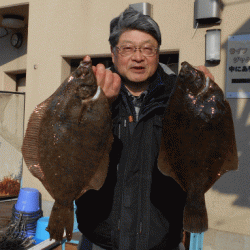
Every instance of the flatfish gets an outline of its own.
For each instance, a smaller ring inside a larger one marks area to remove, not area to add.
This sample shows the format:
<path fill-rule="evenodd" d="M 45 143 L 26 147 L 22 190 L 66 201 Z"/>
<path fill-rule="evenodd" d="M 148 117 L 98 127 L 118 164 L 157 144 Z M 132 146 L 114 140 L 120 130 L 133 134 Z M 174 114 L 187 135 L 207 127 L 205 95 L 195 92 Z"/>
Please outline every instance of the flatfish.
<path fill-rule="evenodd" d="M 230 170 L 236 170 L 238 167 L 238 160 L 234 128 L 231 109 L 227 100 L 225 100 L 223 92 L 217 84 L 209 78 L 206 78 L 203 72 L 196 69 L 186 62 L 183 62 L 180 72 L 178 76 L 175 89 L 169 100 L 169 104 L 164 115 L 163 122 L 162 138 L 158 160 L 158 168 L 164 174 L 173 178 L 182 188 L 187 194 L 183 217 L 183 224 L 184 230 L 194 233 L 200 233 L 208 230 L 208 220 L 204 195 L 221 175 Z"/>
<path fill-rule="evenodd" d="M 97 84 L 95 76 L 92 70 L 92 63 L 89 56 L 86 56 L 79 66 L 59 87 L 50 97 L 36 107 L 30 117 L 25 136 L 23 141 L 22 152 L 26 165 L 32 174 L 39 179 L 55 201 L 49 220 L 48 230 L 51 239 L 62 240 L 63 235 L 65 228 L 67 240 L 72 238 L 74 216 L 73 205 L 73 201 L 77 199 L 89 189 L 99 190 L 102 186 L 105 180 L 107 174 L 109 162 L 109 154 L 113 140 L 111 114 L 109 108 L 108 100 L 102 90 Z"/>

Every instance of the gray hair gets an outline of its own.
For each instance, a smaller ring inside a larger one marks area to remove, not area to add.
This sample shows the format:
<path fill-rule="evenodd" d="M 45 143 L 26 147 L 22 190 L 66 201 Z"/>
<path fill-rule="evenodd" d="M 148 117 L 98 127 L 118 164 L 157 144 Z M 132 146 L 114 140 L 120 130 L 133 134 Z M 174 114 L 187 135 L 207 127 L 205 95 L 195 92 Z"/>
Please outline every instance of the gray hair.
<path fill-rule="evenodd" d="M 110 33 L 109 40 L 110 44 L 113 48 L 118 44 L 120 36 L 121 36 L 124 31 L 129 30 L 137 30 L 145 32 L 149 34 L 154 37 L 157 41 L 159 47 L 161 44 L 161 33 L 158 25 L 150 16 L 146 15 L 143 14 L 135 10 L 131 7 L 129 7 L 122 13 L 117 17 L 111 20 L 110 25 Z"/>

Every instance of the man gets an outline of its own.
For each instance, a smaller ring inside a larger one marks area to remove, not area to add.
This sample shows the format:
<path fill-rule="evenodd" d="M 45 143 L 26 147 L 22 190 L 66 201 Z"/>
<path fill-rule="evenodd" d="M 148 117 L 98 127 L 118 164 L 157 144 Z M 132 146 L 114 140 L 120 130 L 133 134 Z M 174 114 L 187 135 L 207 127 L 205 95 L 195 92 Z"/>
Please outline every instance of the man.
<path fill-rule="evenodd" d="M 161 34 L 157 23 L 151 18 L 129 8 L 116 18 L 111 21 L 110 30 L 110 39 L 112 59 L 114 65 L 110 70 L 106 70 L 102 64 L 93 67 L 98 83 L 104 91 L 110 102 L 113 120 L 113 132 L 115 137 L 111 154 L 108 175 L 102 188 L 98 191 L 90 190 L 76 201 L 79 229 L 87 239 L 104 249 L 135 250 L 179 250 L 183 235 L 182 224 L 186 194 L 174 180 L 161 174 L 157 167 L 157 159 L 159 151 L 162 125 L 162 118 L 170 95 L 174 88 L 176 77 L 170 69 L 159 65 L 159 48 L 161 44 Z M 212 77 L 205 67 L 200 67 L 207 75 Z"/>

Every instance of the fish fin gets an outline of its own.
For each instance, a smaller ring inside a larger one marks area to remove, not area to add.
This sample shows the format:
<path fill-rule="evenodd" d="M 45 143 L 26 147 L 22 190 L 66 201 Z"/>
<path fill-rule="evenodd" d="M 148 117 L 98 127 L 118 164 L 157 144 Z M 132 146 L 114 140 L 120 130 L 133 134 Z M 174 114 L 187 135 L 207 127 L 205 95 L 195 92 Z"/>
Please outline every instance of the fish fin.
<path fill-rule="evenodd" d="M 109 163 L 109 154 L 110 150 L 113 140 L 113 135 L 111 135 L 108 140 L 106 145 L 105 150 L 103 154 L 103 158 L 100 161 L 98 168 L 93 176 L 89 182 L 88 186 L 83 188 L 81 192 L 76 199 L 76 200 L 82 196 L 86 191 L 91 189 L 98 190 L 102 187 L 105 181 L 107 175 Z"/>
<path fill-rule="evenodd" d="M 106 153 L 101 161 L 99 166 L 96 172 L 92 178 L 91 179 L 88 186 L 89 186 L 89 189 L 99 190 L 103 185 L 105 181 L 107 174 L 108 169 L 109 157 Z"/>
<path fill-rule="evenodd" d="M 225 130 L 229 132 L 227 133 L 231 136 L 230 141 L 231 142 L 227 153 L 225 161 L 222 167 L 221 168 L 220 174 L 223 174 L 228 171 L 233 170 L 237 170 L 238 168 L 238 156 L 236 143 L 234 126 L 232 116 L 231 109 L 229 104 L 226 100 L 225 105 L 227 106 L 228 114 L 227 120 L 225 123 Z"/>
<path fill-rule="evenodd" d="M 90 182 L 89 185 L 91 189 L 99 190 L 103 185 L 105 181 L 107 175 L 109 163 L 109 154 L 111 145 L 113 141 L 113 136 L 112 134 L 109 138 L 107 145 L 107 146 L 103 155 L 103 157 L 100 162 L 98 169 L 93 177 Z"/>
<path fill-rule="evenodd" d="M 66 237 L 69 242 L 72 238 L 73 227 L 74 219 L 74 212 L 73 203 L 67 206 L 64 206 L 55 201 L 51 213 L 48 226 L 46 230 L 50 233 L 50 239 L 54 239 L 57 241 L 62 241 L 64 232 L 64 229 L 66 229 Z"/>
<path fill-rule="evenodd" d="M 234 139 L 231 151 L 229 148 L 228 156 L 225 161 L 224 165 L 223 165 L 222 170 L 224 172 L 231 170 L 237 170 L 238 168 L 238 156 L 236 144 L 236 142 Z M 226 169 L 226 171 L 224 166 L 225 165 L 227 166 Z"/>
<path fill-rule="evenodd" d="M 210 181 L 210 182 L 206 184 L 205 188 L 205 192 L 207 192 L 211 187 L 222 175 L 231 170 L 237 170 L 238 168 L 238 158 L 236 144 L 234 140 L 234 144 L 232 146 L 232 150 L 229 149 L 228 155 L 223 164 L 219 172 L 215 178 L 211 180 Z"/>
<path fill-rule="evenodd" d="M 43 185 L 52 197 L 54 198 L 53 193 L 51 190 L 42 170 L 39 164 L 34 165 L 28 166 L 29 171 L 31 172 L 33 176 L 37 178 L 41 181 Z"/>
<path fill-rule="evenodd" d="M 42 118 L 46 110 L 48 103 L 47 99 L 45 101 L 38 105 L 34 110 L 31 115 L 29 119 L 28 124 L 23 142 L 22 148 L 22 152 L 24 159 L 25 162 L 29 170 L 32 174 L 35 177 L 39 179 L 50 194 L 52 194 L 41 167 L 39 163 L 39 141 L 38 143 L 41 123 Z"/>
<path fill-rule="evenodd" d="M 212 185 L 225 173 L 232 170 L 237 170 L 239 165 L 238 158 L 237 147 L 236 143 L 234 127 L 233 122 L 230 105 L 226 100 L 225 102 L 226 110 L 228 111 L 224 129 L 229 137 L 227 144 L 228 146 L 228 150 L 225 155 L 224 158 L 224 162 L 219 171 L 219 172 L 215 178 L 207 184 L 205 188 L 205 192 L 207 192 Z"/>
<path fill-rule="evenodd" d="M 236 143 L 234 126 L 233 122 L 231 109 L 229 104 L 228 101 L 225 101 L 225 105 L 227 110 L 228 110 L 227 120 L 225 123 L 225 130 L 230 134 L 231 138 L 230 137 L 231 144 L 229 147 L 229 149 L 224 163 L 221 169 L 221 174 L 231 170 L 237 170 L 238 168 L 238 156 Z"/>
<path fill-rule="evenodd" d="M 37 178 L 41 180 L 43 179 L 43 176 L 41 168 L 39 164 L 39 135 L 41 123 L 42 118 L 46 110 L 46 104 L 42 103 L 36 107 L 30 117 L 23 142 L 22 149 L 22 153 L 26 164 L 32 174 Z"/>
<path fill-rule="evenodd" d="M 78 199 L 89 190 L 88 188 L 84 188 L 76 198 L 76 201 Z"/>
<path fill-rule="evenodd" d="M 162 174 L 172 177 L 181 187 L 186 193 L 186 190 L 184 186 L 183 186 L 174 172 L 169 162 L 169 160 L 167 156 L 164 141 L 162 137 L 161 147 L 160 148 L 158 159 L 158 168 Z"/>
<path fill-rule="evenodd" d="M 203 193 L 197 194 L 197 192 L 191 192 L 189 191 L 187 195 L 186 206 L 185 204 L 183 219 L 183 229 L 186 231 L 193 233 L 200 233 L 206 231 L 208 228 L 208 219 L 206 207 L 205 202 L 205 197 Z"/>
<path fill-rule="evenodd" d="M 216 177 L 205 186 L 205 192 L 207 192 L 214 183 L 225 173 L 231 170 L 237 170 L 238 168 L 238 158 L 236 145 L 235 140 L 233 144 L 231 150 L 229 149 L 228 155 L 223 164 L 219 172 Z"/>
<path fill-rule="evenodd" d="M 89 182 L 87 188 L 86 186 L 82 189 L 80 193 L 77 197 L 76 200 L 78 199 L 85 193 L 89 190 L 91 189 L 98 190 L 102 187 L 105 181 L 107 175 L 109 162 L 109 155 L 105 152 L 103 157 L 102 160 L 101 160 L 97 170 Z"/>

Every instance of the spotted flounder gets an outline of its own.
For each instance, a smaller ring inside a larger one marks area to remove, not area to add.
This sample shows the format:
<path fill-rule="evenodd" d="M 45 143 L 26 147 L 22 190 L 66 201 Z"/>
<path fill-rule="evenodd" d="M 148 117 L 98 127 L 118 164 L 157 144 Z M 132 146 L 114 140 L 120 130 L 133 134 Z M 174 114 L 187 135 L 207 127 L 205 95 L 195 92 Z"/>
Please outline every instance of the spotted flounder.
<path fill-rule="evenodd" d="M 92 64 L 90 57 L 86 56 L 79 66 L 59 87 L 50 97 L 36 107 L 29 120 L 22 148 L 22 153 L 26 164 L 31 173 L 40 180 L 49 193 L 55 200 L 49 220 L 48 230 L 51 239 L 62 240 L 63 235 L 65 228 L 67 240 L 72 238 L 73 225 L 74 219 L 73 202 L 88 190 L 93 189 L 97 190 L 101 188 L 105 180 L 107 174 L 109 162 L 109 154 L 113 140 L 112 129 L 112 121 L 108 101 L 101 88 L 97 86 L 96 78 L 92 70 Z"/>
<path fill-rule="evenodd" d="M 234 128 L 231 110 L 228 101 L 225 99 L 222 91 L 216 83 L 210 79 L 205 77 L 204 73 L 196 69 L 186 62 L 183 62 L 176 84 L 176 88 L 170 98 L 168 106 L 164 115 L 163 122 L 162 138 L 158 162 L 158 167 L 162 173 L 173 178 L 182 188 L 187 193 L 187 197 L 183 217 L 183 224 L 184 230 L 194 233 L 200 233 L 208 230 L 208 220 L 204 195 L 221 175 L 230 170 L 236 170 L 238 167 L 238 160 Z"/>

